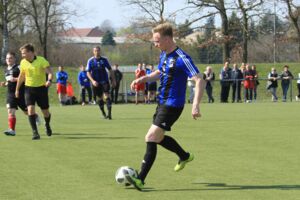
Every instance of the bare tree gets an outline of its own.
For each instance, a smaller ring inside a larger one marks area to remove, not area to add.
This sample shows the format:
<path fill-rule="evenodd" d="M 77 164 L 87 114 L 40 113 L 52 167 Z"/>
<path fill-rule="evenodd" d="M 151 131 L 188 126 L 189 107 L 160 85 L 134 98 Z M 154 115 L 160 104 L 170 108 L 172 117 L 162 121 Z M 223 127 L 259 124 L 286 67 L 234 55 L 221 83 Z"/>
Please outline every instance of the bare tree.
<path fill-rule="evenodd" d="M 222 37 L 224 38 L 223 43 L 223 59 L 225 60 L 229 58 L 230 56 L 230 48 L 229 44 L 230 40 L 229 31 L 229 26 L 227 13 L 227 9 L 225 5 L 225 0 L 188 0 L 188 4 L 194 5 L 199 12 L 200 13 L 198 14 L 203 13 L 203 9 L 212 9 L 216 10 L 219 15 L 220 15 L 222 23 L 221 27 Z M 203 17 L 202 17 L 198 19 L 203 19 Z M 211 16 L 210 14 L 207 16 Z"/>
<path fill-rule="evenodd" d="M 297 34 L 298 48 L 298 59 L 300 59 L 300 24 L 300 8 L 299 4 L 298 6 L 293 3 L 293 0 L 282 0 L 285 2 L 288 9 L 288 14 L 295 29 Z"/>
<path fill-rule="evenodd" d="M 1 4 L 0 7 L 2 15 L 1 16 L 1 21 L 2 39 L 1 59 L 1 63 L 4 64 L 5 64 L 5 57 L 9 49 L 10 39 L 10 31 L 14 29 L 14 27 L 10 25 L 18 18 L 19 14 L 17 10 L 14 5 L 16 2 L 16 0 L 1 0 Z M 11 27 L 9 30 L 9 26 Z"/>
<path fill-rule="evenodd" d="M 48 53 L 48 45 L 49 33 L 55 33 L 59 27 L 63 27 L 65 24 L 69 16 L 75 13 L 75 11 L 71 11 L 66 7 L 64 5 L 62 0 L 21 0 L 18 4 L 23 12 L 24 13 L 24 17 L 29 19 L 28 26 L 32 29 L 37 32 L 38 36 L 38 40 L 41 47 L 42 47 L 43 54 L 47 59 Z"/>
<path fill-rule="evenodd" d="M 121 2 L 127 6 L 131 6 L 138 9 L 140 11 L 141 15 L 140 15 L 136 18 L 140 25 L 144 27 L 152 27 L 158 24 L 165 22 L 167 18 L 165 15 L 165 5 L 167 1 L 168 0 L 151 0 L 153 1 L 145 0 L 122 0 Z"/>
<path fill-rule="evenodd" d="M 249 20 L 251 17 L 251 16 L 255 15 L 255 8 L 263 4 L 263 0 L 255 1 L 250 1 L 246 2 L 243 0 L 238 0 L 237 6 L 240 11 L 241 11 L 242 15 L 242 26 L 243 40 L 242 45 L 243 53 L 243 57 L 242 59 L 244 63 L 247 63 L 248 59 L 248 49 L 249 31 Z M 252 14 L 249 13 L 252 12 Z"/>

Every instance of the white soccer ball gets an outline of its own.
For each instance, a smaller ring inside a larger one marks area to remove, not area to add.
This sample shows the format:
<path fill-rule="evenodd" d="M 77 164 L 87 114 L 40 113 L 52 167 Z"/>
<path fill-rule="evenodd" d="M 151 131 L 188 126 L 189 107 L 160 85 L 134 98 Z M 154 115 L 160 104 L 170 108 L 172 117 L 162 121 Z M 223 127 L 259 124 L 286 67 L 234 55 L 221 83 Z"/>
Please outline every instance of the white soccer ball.
<path fill-rule="evenodd" d="M 123 166 L 121 167 L 116 171 L 115 175 L 115 179 L 118 184 L 130 185 L 130 184 L 127 180 L 125 176 L 125 175 L 127 171 L 129 175 L 137 177 L 137 171 L 132 168 L 127 166 Z"/>

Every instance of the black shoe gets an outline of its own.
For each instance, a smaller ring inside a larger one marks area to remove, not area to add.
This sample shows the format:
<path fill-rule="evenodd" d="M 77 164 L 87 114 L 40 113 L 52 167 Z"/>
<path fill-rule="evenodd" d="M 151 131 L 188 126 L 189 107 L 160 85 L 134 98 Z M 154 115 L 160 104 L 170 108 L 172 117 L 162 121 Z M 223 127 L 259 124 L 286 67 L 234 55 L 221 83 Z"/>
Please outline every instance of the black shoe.
<path fill-rule="evenodd" d="M 40 136 L 37 131 L 34 131 L 33 134 L 32 140 L 39 140 L 40 138 Z"/>
<path fill-rule="evenodd" d="M 105 118 L 111 120 L 112 120 L 112 119 L 111 115 L 109 115 Z"/>
<path fill-rule="evenodd" d="M 46 126 L 46 133 L 48 137 L 49 135 L 49 138 L 52 134 L 52 131 L 49 125 L 47 128 Z"/>

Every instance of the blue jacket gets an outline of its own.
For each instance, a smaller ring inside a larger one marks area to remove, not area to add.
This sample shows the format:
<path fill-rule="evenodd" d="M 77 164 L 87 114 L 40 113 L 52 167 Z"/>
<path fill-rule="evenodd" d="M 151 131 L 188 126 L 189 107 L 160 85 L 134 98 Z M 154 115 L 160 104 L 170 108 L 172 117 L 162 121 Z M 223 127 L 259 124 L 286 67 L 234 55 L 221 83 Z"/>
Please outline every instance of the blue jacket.
<path fill-rule="evenodd" d="M 80 73 L 79 71 L 78 77 L 78 81 L 80 85 L 86 87 L 90 87 L 90 82 L 88 77 L 87 76 L 87 71 L 81 71 Z"/>

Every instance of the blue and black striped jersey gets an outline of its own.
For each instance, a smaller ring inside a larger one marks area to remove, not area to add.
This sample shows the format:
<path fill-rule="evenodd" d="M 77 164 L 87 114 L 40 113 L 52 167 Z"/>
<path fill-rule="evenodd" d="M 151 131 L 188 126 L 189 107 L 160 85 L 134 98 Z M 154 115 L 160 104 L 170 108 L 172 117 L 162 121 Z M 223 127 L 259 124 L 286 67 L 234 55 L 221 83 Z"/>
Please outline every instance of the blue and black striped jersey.
<path fill-rule="evenodd" d="M 162 52 L 160 56 L 160 61 L 158 67 L 160 74 L 160 78 L 159 97 L 158 95 L 159 100 L 159 104 L 163 104 L 168 106 L 177 107 L 183 107 L 185 102 L 185 98 L 187 79 L 188 77 L 192 77 L 198 74 L 199 71 L 192 61 L 191 57 L 187 54 L 180 48 L 176 48 L 172 53 L 166 54 L 166 52 Z"/>

